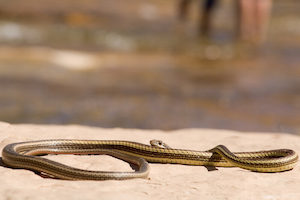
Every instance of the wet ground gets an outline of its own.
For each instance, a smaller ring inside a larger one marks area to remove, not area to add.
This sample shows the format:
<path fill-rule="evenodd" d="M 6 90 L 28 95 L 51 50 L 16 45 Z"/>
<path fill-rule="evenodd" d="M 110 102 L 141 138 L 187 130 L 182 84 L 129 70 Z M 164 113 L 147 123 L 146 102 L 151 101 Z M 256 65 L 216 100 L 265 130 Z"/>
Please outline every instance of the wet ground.
<path fill-rule="evenodd" d="M 197 4 L 194 5 L 193 12 L 187 22 L 182 22 L 177 18 L 175 1 L 151 0 L 115 0 L 107 1 L 103 0 L 75 1 L 66 0 L 41 4 L 36 0 L 28 0 L 24 6 L 20 0 L 3 1 L 0 11 L 1 20 L 0 25 L 0 120 L 15 123 L 78 124 L 107 127 L 144 128 L 148 129 L 209 128 L 222 128 L 249 131 L 263 131 L 286 132 L 298 134 L 300 130 L 300 21 L 297 11 L 300 6 L 296 1 L 275 1 L 268 39 L 265 44 L 255 47 L 234 42 L 234 22 L 233 1 L 224 0 L 216 10 L 212 36 L 206 39 L 197 37 Z"/>

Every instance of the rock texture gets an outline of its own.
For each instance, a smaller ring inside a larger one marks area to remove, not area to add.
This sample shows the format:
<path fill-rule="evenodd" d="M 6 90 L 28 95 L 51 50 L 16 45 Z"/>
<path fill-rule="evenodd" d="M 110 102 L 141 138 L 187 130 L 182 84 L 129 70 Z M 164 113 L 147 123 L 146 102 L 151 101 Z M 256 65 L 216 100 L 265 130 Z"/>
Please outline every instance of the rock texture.
<path fill-rule="evenodd" d="M 45 178 L 27 170 L 6 168 L 2 163 L 0 167 L 1 180 L 0 185 L 0 199 L 75 199 L 193 199 L 211 199 L 215 200 L 234 199 L 289 200 L 300 200 L 300 165 L 296 166 L 294 170 L 282 173 L 256 173 L 237 168 L 219 168 L 213 171 L 208 171 L 204 166 L 192 166 L 165 164 L 151 164 L 151 171 L 148 179 L 137 179 L 121 181 L 69 181 Z M 66 139 L 112 139 L 129 140 L 143 143 L 147 143 L 152 139 L 161 139 L 172 147 L 199 150 L 207 150 L 219 144 L 227 145 L 233 151 L 250 151 L 283 148 L 290 148 L 300 152 L 300 137 L 294 135 L 274 133 L 245 133 L 232 131 L 200 129 L 190 129 L 167 132 L 156 130 L 110 129 L 78 126 L 20 125 L 12 125 L 0 122 L 0 149 L 10 143 L 32 140 L 65 138 Z M 121 171 L 132 170 L 128 164 L 108 156 L 90 156 L 61 155 L 57 156 L 48 156 L 48 158 L 70 165 L 84 169 L 99 170 L 116 170 Z"/>

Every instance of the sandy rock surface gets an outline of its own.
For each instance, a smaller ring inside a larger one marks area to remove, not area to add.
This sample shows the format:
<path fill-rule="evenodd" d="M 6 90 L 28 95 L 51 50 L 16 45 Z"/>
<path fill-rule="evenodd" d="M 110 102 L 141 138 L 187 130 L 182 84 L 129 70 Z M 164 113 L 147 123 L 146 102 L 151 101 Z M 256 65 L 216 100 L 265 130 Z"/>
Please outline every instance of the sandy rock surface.
<path fill-rule="evenodd" d="M 256 173 L 237 168 L 220 168 L 214 171 L 208 171 L 204 166 L 191 166 L 168 164 L 151 164 L 151 171 L 148 179 L 137 179 L 121 181 L 69 181 L 43 178 L 27 170 L 5 168 L 2 163 L 0 167 L 1 180 L 0 185 L 0 199 L 97 199 L 211 199 L 218 200 L 231 199 L 292 200 L 300 200 L 300 164 L 294 170 L 282 173 Z M 291 148 L 300 153 L 300 137 L 295 135 L 270 133 L 244 133 L 232 131 L 200 129 L 190 129 L 167 132 L 156 130 L 107 129 L 79 126 L 12 125 L 0 122 L 0 150 L 9 143 L 33 140 L 62 138 L 69 139 L 112 139 L 129 140 L 143 143 L 147 143 L 152 139 L 161 139 L 172 147 L 199 150 L 207 150 L 219 144 L 223 144 L 233 151 L 250 151 L 283 148 Z M 48 156 L 48 158 L 83 169 L 101 170 L 132 171 L 128 164 L 105 155 L 97 156 L 88 156 L 60 155 L 58 156 Z"/>

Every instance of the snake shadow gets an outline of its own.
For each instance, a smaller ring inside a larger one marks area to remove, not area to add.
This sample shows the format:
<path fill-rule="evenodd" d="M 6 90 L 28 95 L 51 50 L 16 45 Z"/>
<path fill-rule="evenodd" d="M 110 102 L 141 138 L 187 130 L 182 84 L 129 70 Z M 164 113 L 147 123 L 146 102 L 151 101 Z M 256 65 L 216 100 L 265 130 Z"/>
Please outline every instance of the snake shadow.
<path fill-rule="evenodd" d="M 29 169 L 25 169 L 31 171 L 40 176 L 44 178 L 46 178 L 57 179 L 57 178 L 49 176 L 45 174 L 38 171 L 33 170 Z M 4 163 L 2 158 L 0 155 L 0 167 L 2 167 L 12 169 L 24 169 L 22 168 L 18 168 L 9 166 Z M 137 165 L 130 163 L 128 163 L 132 170 L 137 171 L 139 170 L 139 167 Z M 216 167 L 212 166 L 204 166 L 207 170 L 208 171 L 214 171 L 219 170 Z M 158 163 L 150 163 L 153 164 L 160 164 Z M 124 160 L 123 160 L 123 161 L 127 162 Z M 121 158 L 120 160 L 122 160 Z"/>
<path fill-rule="evenodd" d="M 13 169 L 15 169 L 11 167 L 6 165 L 3 161 L 2 157 L 0 155 L 0 167 L 8 168 Z"/>
<path fill-rule="evenodd" d="M 25 169 L 29 171 L 30 171 L 43 178 L 56 179 L 60 179 L 53 176 L 46 174 L 42 172 L 37 171 L 30 169 Z M 24 168 L 20 168 L 14 167 L 9 166 L 4 163 L 2 158 L 0 155 L 0 167 L 9 168 L 7 169 L 12 169 L 16 170 L 17 169 L 24 170 Z M 137 171 L 139 170 L 139 166 L 131 163 L 128 163 L 132 170 Z M 124 160 L 122 161 L 126 162 L 125 160 L 121 159 L 119 160 Z M 119 159 L 118 157 L 117 159 Z"/>
<path fill-rule="evenodd" d="M 49 176 L 48 175 L 34 170 L 29 169 L 25 169 L 29 171 L 30 171 L 43 178 L 57 179 L 57 178 Z M 24 168 L 18 168 L 9 166 L 4 163 L 2 157 L 0 157 L 0 167 L 9 168 L 7 169 L 12 169 L 16 170 L 17 169 L 24 170 Z"/>
<path fill-rule="evenodd" d="M 0 166 L 3 167 L 8 167 L 6 166 L 5 165 L 3 161 L 1 156 L 0 159 Z"/>

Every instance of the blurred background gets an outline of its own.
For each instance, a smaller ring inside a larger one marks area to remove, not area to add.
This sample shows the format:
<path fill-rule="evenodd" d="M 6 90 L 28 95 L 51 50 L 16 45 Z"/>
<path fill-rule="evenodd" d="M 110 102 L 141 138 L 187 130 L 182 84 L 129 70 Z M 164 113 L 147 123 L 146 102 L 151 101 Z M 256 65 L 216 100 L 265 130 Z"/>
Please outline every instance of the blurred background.
<path fill-rule="evenodd" d="M 59 124 L 78 124 L 91 126 L 170 130 L 185 128 L 210 128 L 252 131 L 286 132 L 296 134 L 300 134 L 300 3 L 296 0 L 274 0 L 266 33 L 263 40 L 255 41 L 242 41 L 237 38 L 237 23 L 241 16 L 237 14 L 236 0 L 220 0 L 210 15 L 209 31 L 200 30 L 205 11 L 202 0 L 191 1 L 189 11 L 184 11 L 183 3 L 177 0 L 27 0 L 0 0 L 0 120 L 12 123 Z"/>

